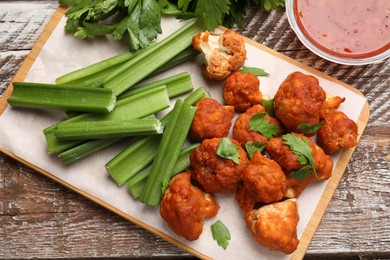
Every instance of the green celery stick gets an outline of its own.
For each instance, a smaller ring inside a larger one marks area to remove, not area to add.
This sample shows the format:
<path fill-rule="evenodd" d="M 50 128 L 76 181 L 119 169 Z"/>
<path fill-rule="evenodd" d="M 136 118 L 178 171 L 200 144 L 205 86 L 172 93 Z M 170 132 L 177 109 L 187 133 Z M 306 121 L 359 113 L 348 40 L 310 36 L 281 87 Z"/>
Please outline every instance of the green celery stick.
<path fill-rule="evenodd" d="M 78 161 L 95 152 L 111 145 L 117 142 L 123 138 L 108 138 L 106 139 L 101 139 L 91 140 L 76 146 L 61 153 L 58 156 L 64 164 L 69 165 Z"/>
<path fill-rule="evenodd" d="M 196 109 L 188 103 L 178 99 L 170 115 L 170 119 L 163 134 L 163 136 L 155 157 L 145 187 L 140 197 L 140 201 L 148 205 L 154 206 L 158 205 L 166 188 L 169 184 L 170 178 L 171 175 L 191 125 Z"/>
<path fill-rule="evenodd" d="M 84 113 L 67 119 L 45 129 L 44 132 L 48 148 L 49 154 L 55 154 L 60 153 L 75 146 L 76 145 L 81 143 L 80 140 L 61 141 L 56 138 L 54 131 L 58 125 L 73 122 L 98 121 L 108 121 L 125 120 L 143 118 L 169 107 L 170 103 L 169 97 L 165 86 L 160 86 L 125 98 L 121 100 L 118 100 L 116 107 L 111 113 L 105 114 Z"/>
<path fill-rule="evenodd" d="M 149 167 L 133 177 L 126 183 L 127 187 L 132 195 L 135 199 L 138 199 L 146 183 L 148 177 L 150 173 L 150 167 Z M 183 148 L 177 160 L 174 168 L 172 172 L 171 178 L 176 175 L 184 171 L 191 166 L 189 157 L 192 152 L 199 146 L 199 143 L 194 143 L 185 148 Z"/>
<path fill-rule="evenodd" d="M 103 79 L 102 75 L 106 76 L 111 74 L 121 65 L 126 62 L 130 60 L 139 54 L 144 50 L 133 52 L 127 52 L 117 55 L 82 68 L 63 75 L 55 80 L 57 84 L 81 84 L 84 82 L 96 82 Z M 150 44 L 146 49 L 154 45 L 155 44 Z M 89 85 L 87 83 L 82 85 Z"/>
<path fill-rule="evenodd" d="M 161 123 L 158 119 L 133 119 L 129 120 L 107 121 L 98 121 L 76 122 L 58 125 L 54 132 L 55 136 L 60 140 L 89 139 L 114 138 L 130 136 L 155 135 L 163 133 L 163 127 Z"/>
<path fill-rule="evenodd" d="M 150 163 L 152 162 L 158 148 L 158 144 L 161 142 L 162 135 L 154 135 L 145 137 L 138 138 L 116 156 L 107 163 L 105 167 L 110 175 L 119 186 L 123 185 L 125 183 L 132 177 Z"/>
<path fill-rule="evenodd" d="M 152 162 L 156 153 L 162 137 L 158 136 L 156 137 L 140 137 L 123 150 L 106 164 L 106 168 L 110 175 L 119 186 L 122 185 L 150 163 Z M 199 100 L 210 96 L 209 95 L 204 88 L 198 88 L 185 98 L 185 102 L 194 105 Z M 165 126 L 168 124 L 171 112 L 160 119 L 161 123 Z"/>
<path fill-rule="evenodd" d="M 198 55 L 200 54 L 200 52 L 196 50 L 191 46 L 189 47 L 178 54 L 173 58 L 167 62 L 159 68 L 149 75 L 150 76 L 152 76 L 176 66 L 184 62 L 194 58 Z"/>
<path fill-rule="evenodd" d="M 169 36 L 150 48 L 149 48 L 124 64 L 113 74 L 104 80 L 103 85 L 104 88 L 113 89 L 116 97 L 145 78 L 157 69 L 182 51 L 192 45 L 192 37 L 205 29 L 203 24 L 199 20 L 194 19 Z"/>
<path fill-rule="evenodd" d="M 51 109 L 68 110 L 84 112 L 105 113 L 111 112 L 114 108 L 116 103 L 116 97 L 114 96 L 112 91 L 107 91 L 107 89 L 99 88 L 94 89 L 87 87 L 82 87 L 48 84 L 28 82 L 13 82 L 14 89 L 12 94 L 8 101 L 10 105 L 30 108 Z"/>
<path fill-rule="evenodd" d="M 154 82 L 140 86 L 141 87 L 132 88 L 126 91 L 119 96 L 118 95 L 118 100 L 138 93 L 157 86 L 165 85 L 167 89 L 169 97 L 172 98 L 188 92 L 194 89 L 193 87 L 190 76 L 188 72 L 183 72 Z"/>

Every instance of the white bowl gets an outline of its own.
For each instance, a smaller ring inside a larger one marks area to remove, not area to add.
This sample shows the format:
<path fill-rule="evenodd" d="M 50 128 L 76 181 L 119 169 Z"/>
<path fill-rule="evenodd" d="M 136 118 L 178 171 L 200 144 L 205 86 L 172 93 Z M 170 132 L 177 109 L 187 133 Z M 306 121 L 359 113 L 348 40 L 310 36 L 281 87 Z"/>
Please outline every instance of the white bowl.
<path fill-rule="evenodd" d="M 295 5 L 297 1 L 305 1 L 303 0 L 286 0 L 286 11 L 287 17 L 291 27 L 294 31 L 302 43 L 310 50 L 314 53 L 323 58 L 336 63 L 348 65 L 362 65 L 380 62 L 389 57 L 390 57 L 390 48 L 383 48 L 382 46 L 378 46 L 378 50 L 381 49 L 381 52 L 377 53 L 373 53 L 364 57 L 347 57 L 347 55 L 340 55 L 328 49 L 323 46 L 319 47 L 320 45 L 313 40 L 312 37 L 308 37 L 306 33 L 302 29 L 298 23 L 297 18 L 295 11 L 296 10 Z M 390 6 L 390 0 L 389 1 L 389 8 Z M 312 0 L 315 1 L 320 1 L 318 0 Z M 390 20 L 390 17 L 387 18 Z M 387 29 L 390 30 L 390 28 Z M 390 38 L 389 41 L 390 44 Z"/>

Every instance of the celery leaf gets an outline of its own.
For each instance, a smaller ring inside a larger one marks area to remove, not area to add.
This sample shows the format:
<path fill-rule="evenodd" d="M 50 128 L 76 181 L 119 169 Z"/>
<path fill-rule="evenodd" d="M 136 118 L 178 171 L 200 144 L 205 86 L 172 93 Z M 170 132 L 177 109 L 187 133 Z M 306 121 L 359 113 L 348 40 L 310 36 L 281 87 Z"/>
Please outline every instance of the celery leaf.
<path fill-rule="evenodd" d="M 214 30 L 217 26 L 222 25 L 223 21 L 225 15 L 229 14 L 230 8 L 230 4 L 231 4 L 229 0 L 216 0 L 212 1 L 208 0 L 198 0 L 197 4 L 196 5 L 195 14 L 204 21 L 206 27 L 210 30 Z"/>

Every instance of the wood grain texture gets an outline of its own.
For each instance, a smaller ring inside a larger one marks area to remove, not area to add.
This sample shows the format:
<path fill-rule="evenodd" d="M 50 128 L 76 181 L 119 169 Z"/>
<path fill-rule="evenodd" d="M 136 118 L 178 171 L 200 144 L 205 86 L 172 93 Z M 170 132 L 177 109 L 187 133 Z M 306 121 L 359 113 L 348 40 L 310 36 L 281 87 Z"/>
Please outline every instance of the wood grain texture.
<path fill-rule="evenodd" d="M 389 166 L 390 156 L 389 144 L 390 138 L 389 110 L 390 60 L 370 66 L 344 66 L 325 61 L 308 51 L 295 36 L 289 26 L 283 10 L 266 14 L 252 7 L 248 12 L 243 25 L 237 29 L 246 36 L 355 87 L 363 93 L 369 101 L 371 110 L 370 121 L 333 197 L 322 221 L 307 252 L 307 258 L 331 258 L 338 257 L 370 259 L 379 258 L 390 258 L 390 196 L 389 192 L 390 182 Z M 127 258 L 194 258 L 187 253 L 152 234 L 121 218 L 4 155 L 0 154 L 0 257 L 4 259 L 15 258 L 85 258 L 104 257 Z M 8 16 L 19 17 L 27 24 L 24 28 L 31 28 L 30 35 L 24 39 L 36 39 L 56 7 L 55 1 L 37 1 L 29 2 L 15 1 L 11 3 L 0 2 L 0 26 L 3 24 L 3 13 L 5 9 Z M 14 47 L 0 50 L 0 80 L 6 78 L 11 79 L 30 48 L 27 41 L 16 41 Z M 13 38 L 6 33 L 18 31 L 10 29 L 5 30 L 0 27 L 0 41 L 4 37 Z M 42 10 L 42 4 L 46 8 L 48 16 L 37 12 Z M 42 23 L 33 22 L 43 18 Z"/>

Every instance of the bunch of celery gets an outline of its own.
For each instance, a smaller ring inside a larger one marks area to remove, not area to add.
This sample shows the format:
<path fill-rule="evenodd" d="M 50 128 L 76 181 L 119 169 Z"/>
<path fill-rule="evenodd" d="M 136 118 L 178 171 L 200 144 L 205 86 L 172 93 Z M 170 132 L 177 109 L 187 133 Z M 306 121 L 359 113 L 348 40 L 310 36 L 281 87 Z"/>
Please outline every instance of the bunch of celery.
<path fill-rule="evenodd" d="M 106 165 L 108 171 L 118 185 L 127 184 L 133 195 L 137 189 L 139 201 L 151 205 L 157 205 L 172 176 L 189 167 L 189 154 L 196 146 L 183 147 L 195 112 L 194 103 L 208 95 L 203 88 L 199 88 L 189 95 L 185 100 L 177 99 L 172 110 L 161 119 L 156 118 L 155 113 L 169 108 L 172 98 L 194 90 L 189 73 L 181 73 L 138 87 L 133 87 L 142 80 L 158 73 L 197 55 L 191 46 L 193 36 L 204 30 L 203 23 L 193 19 L 177 31 L 163 40 L 135 53 L 125 53 L 91 65 L 59 77 L 54 85 L 28 82 L 15 82 L 13 94 L 9 100 L 10 105 L 34 108 L 50 108 L 66 110 L 68 118 L 44 129 L 49 154 L 57 154 L 65 164 L 71 164 L 126 137 L 137 137 L 133 142 Z M 146 171 L 149 165 L 151 171 Z M 165 174 L 159 175 L 160 170 Z M 165 160 L 167 155 L 170 160 Z"/>

